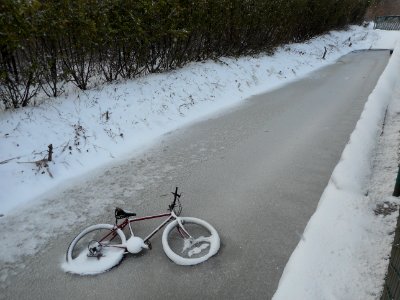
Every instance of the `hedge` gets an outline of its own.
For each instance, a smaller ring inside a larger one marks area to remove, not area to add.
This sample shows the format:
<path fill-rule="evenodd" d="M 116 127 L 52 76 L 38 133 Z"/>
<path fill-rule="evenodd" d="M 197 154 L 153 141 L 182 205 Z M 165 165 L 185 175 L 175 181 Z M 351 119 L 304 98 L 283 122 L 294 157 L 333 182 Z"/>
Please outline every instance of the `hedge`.
<path fill-rule="evenodd" d="M 28 105 L 40 89 L 50 96 L 56 97 L 63 92 L 63 85 L 67 82 L 72 82 L 82 90 L 90 88 L 94 79 L 109 82 L 177 68 L 189 62 L 228 56 L 248 55 L 265 51 L 270 52 L 280 44 L 302 41 L 332 29 L 342 28 L 351 23 L 360 23 L 371 0 L 195 0 L 0 0 L 0 96 L 5 108 L 16 108 Z"/>

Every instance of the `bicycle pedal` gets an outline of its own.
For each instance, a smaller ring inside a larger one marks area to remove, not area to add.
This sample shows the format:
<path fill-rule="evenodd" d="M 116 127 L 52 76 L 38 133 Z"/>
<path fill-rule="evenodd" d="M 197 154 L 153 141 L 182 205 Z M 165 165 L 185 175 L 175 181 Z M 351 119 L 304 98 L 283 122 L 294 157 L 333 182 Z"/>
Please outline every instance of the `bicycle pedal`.
<path fill-rule="evenodd" d="M 101 253 L 97 253 L 99 254 L 87 254 L 87 257 L 93 257 L 98 259 L 98 261 L 101 257 L 105 256 Z"/>
<path fill-rule="evenodd" d="M 152 250 L 152 244 L 150 242 L 146 242 L 144 243 L 148 246 L 148 250 Z"/>

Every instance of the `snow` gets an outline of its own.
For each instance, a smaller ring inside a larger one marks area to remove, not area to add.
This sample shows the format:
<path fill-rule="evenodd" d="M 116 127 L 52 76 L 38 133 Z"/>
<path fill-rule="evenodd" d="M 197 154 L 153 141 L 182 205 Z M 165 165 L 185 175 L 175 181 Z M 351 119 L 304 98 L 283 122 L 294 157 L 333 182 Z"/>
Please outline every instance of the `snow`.
<path fill-rule="evenodd" d="M 399 78 L 400 62 L 400 38 L 387 66 L 367 102 L 360 118 L 321 198 L 317 209 L 308 224 L 301 240 L 286 266 L 273 299 L 379 299 L 386 270 L 398 212 L 399 199 L 391 197 L 397 172 L 399 142 L 400 82 Z M 382 125 L 387 107 L 388 111 L 383 132 Z M 386 47 L 390 39 L 382 38 Z"/>
<path fill-rule="evenodd" d="M 82 275 L 94 275 L 102 273 L 110 269 L 120 263 L 126 250 L 125 247 L 127 243 L 126 238 L 122 230 L 118 229 L 116 231 L 120 239 L 121 244 L 114 244 L 113 247 L 102 247 L 101 253 L 101 257 L 88 257 L 89 252 L 89 248 L 84 248 L 77 257 L 73 257 L 72 253 L 77 242 L 84 236 L 97 230 L 105 230 L 103 229 L 111 230 L 115 229 L 115 225 L 105 224 L 96 224 L 86 228 L 75 237 L 68 248 L 67 255 L 67 259 L 64 258 L 61 264 L 61 268 L 66 272 Z M 118 241 L 117 237 L 114 241 Z"/>
<path fill-rule="evenodd" d="M 189 64 L 181 69 L 162 74 L 152 74 L 135 80 L 103 85 L 88 91 L 79 91 L 68 85 L 66 94 L 58 98 L 48 100 L 36 99 L 37 106 L 11 111 L 0 111 L 0 223 L 0 233 L 2 240 L 0 247 L 0 286 L 7 284 L 7 278 L 25 267 L 22 258 L 39 252 L 53 237 L 69 232 L 71 226 L 86 224 L 115 200 L 108 195 L 95 199 L 83 199 L 85 206 L 75 200 L 65 201 L 54 201 L 49 195 L 58 193 L 76 181 L 83 181 L 99 168 L 137 154 L 158 141 L 163 134 L 239 104 L 252 95 L 273 89 L 305 76 L 311 71 L 332 63 L 340 57 L 354 50 L 376 48 L 393 48 L 400 33 L 353 26 L 347 31 L 334 31 L 301 44 L 292 44 L 281 47 L 271 56 L 264 54 L 250 57 L 230 58 Z M 334 295 L 347 280 L 343 271 L 341 280 L 335 273 L 336 281 L 329 281 L 319 265 L 322 253 L 333 260 L 337 258 L 341 266 L 340 257 L 354 257 L 355 248 L 363 251 L 351 266 L 368 262 L 379 266 L 372 278 L 382 278 L 384 269 L 381 257 L 387 257 L 390 238 L 387 233 L 394 225 L 395 214 L 384 217 L 370 215 L 376 203 L 394 203 L 396 199 L 389 197 L 379 198 L 379 194 L 370 193 L 368 198 L 362 196 L 370 169 L 367 163 L 373 151 L 367 147 L 353 146 L 359 150 L 349 150 L 344 156 L 347 161 L 353 160 L 358 162 L 354 170 L 347 170 L 354 167 L 345 162 L 335 170 L 332 180 L 324 194 L 319 207 L 331 206 L 333 215 L 328 218 L 313 217 L 304 235 L 306 245 L 311 239 L 313 227 L 326 228 L 319 244 L 312 248 L 307 256 L 302 241 L 288 265 L 280 286 L 287 284 L 289 278 L 296 278 L 289 290 L 300 291 L 302 287 L 316 292 L 311 296 Z M 369 133 L 367 128 L 360 129 L 366 133 L 353 135 L 351 144 L 365 142 L 372 145 L 377 136 Z M 386 181 L 371 183 L 374 189 L 390 190 L 394 172 L 388 175 L 386 168 L 382 170 Z M 380 85 L 388 87 L 375 96 L 389 98 L 391 91 L 391 81 L 399 74 L 388 74 L 386 80 L 381 80 Z M 373 101 L 369 110 L 377 108 L 379 112 L 365 114 L 364 118 L 372 118 L 378 123 L 386 106 Z M 41 160 L 47 157 L 48 144 L 54 145 L 53 161 L 46 166 Z M 394 128 L 386 145 L 392 149 L 397 147 L 397 132 Z M 396 106 L 392 104 L 388 119 L 394 122 Z M 293 275 L 302 267 L 305 275 L 303 279 Z M 321 280 L 310 287 L 311 279 L 319 276 Z M 385 153 L 380 162 L 393 161 L 393 156 L 389 161 Z M 143 189 L 143 185 L 137 181 L 134 189 Z M 329 290 L 328 284 L 338 285 L 336 290 Z M 348 219 L 347 209 L 353 212 L 352 218 Z M 335 196 L 335 201 L 329 201 L 328 195 Z M 341 239 L 343 244 L 334 245 L 335 241 Z M 357 238 L 350 238 L 351 230 Z M 20 216 L 24 216 L 24 222 L 20 223 Z M 276 296 L 280 299 L 281 287 Z M 315 259 L 315 263 L 310 262 L 310 257 Z M 326 58 L 322 59 L 326 47 Z M 357 229 L 349 229 L 355 224 Z M 336 180 L 338 187 L 332 185 Z M 298 270 L 293 264 L 300 265 Z M 371 255 L 375 251 L 378 255 Z"/>
<path fill-rule="evenodd" d="M 126 247 L 128 251 L 128 252 L 136 254 L 142 251 L 142 249 L 148 249 L 148 247 L 144 242 L 142 238 L 134 236 L 132 236 L 127 240 Z"/>
<path fill-rule="evenodd" d="M 67 272 L 80 275 L 96 275 L 104 272 L 110 269 L 120 263 L 123 257 L 125 249 L 106 247 L 108 248 L 103 248 L 103 255 L 99 260 L 95 257 L 88 257 L 87 255 L 89 251 L 83 251 L 77 258 L 72 261 L 65 262 L 67 261 L 62 262 L 62 269 Z"/>
<path fill-rule="evenodd" d="M 190 257 L 194 255 L 192 254 L 198 254 L 209 247 L 211 240 L 202 236 L 193 241 L 193 242 L 188 239 L 187 238 L 184 242 L 183 252 L 190 248 L 192 244 L 196 244 L 200 242 L 208 242 L 203 244 L 202 244 L 198 247 L 196 247 L 188 251 L 188 256 Z"/>
<path fill-rule="evenodd" d="M 236 105 L 251 95 L 275 88 L 305 75 L 315 69 L 331 63 L 341 56 L 353 50 L 369 48 L 377 46 L 381 47 L 379 41 L 390 47 L 387 36 L 367 28 L 352 27 L 349 31 L 331 33 L 302 44 L 291 44 L 278 49 L 274 56 L 262 55 L 253 57 L 229 58 L 201 63 L 193 63 L 181 69 L 164 74 L 154 74 L 137 79 L 116 84 L 106 84 L 89 91 L 74 91 L 71 86 L 68 90 L 68 94 L 55 99 L 47 100 L 39 105 L 18 110 L 0 112 L 0 191 L 0 214 L 6 215 L 40 199 L 45 192 L 63 185 L 71 179 L 111 162 L 122 160 L 133 153 L 141 151 L 165 133 L 231 106 Z M 48 163 L 48 167 L 37 162 L 47 157 L 48 145 L 53 144 L 53 161 Z M 321 59 L 326 46 L 327 48 L 326 60 Z"/>

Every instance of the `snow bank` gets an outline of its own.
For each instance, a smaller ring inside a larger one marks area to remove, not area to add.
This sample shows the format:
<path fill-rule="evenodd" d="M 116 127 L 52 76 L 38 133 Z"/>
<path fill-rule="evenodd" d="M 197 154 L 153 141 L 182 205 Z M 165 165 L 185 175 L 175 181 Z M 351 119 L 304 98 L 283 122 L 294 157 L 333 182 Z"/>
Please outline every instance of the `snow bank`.
<path fill-rule="evenodd" d="M 378 297 L 381 289 L 383 277 L 387 267 L 387 257 L 391 238 L 388 231 L 395 223 L 396 213 L 389 217 L 375 216 L 373 210 L 375 203 L 371 203 L 371 197 L 367 196 L 367 190 L 370 177 L 374 151 L 382 126 L 385 111 L 392 99 L 398 102 L 399 98 L 394 99 L 393 95 L 396 87 L 400 84 L 399 78 L 400 62 L 400 39 L 387 66 L 380 78 L 375 89 L 369 97 L 362 114 L 338 164 L 335 168 L 327 187 L 322 195 L 317 209 L 307 225 L 302 239 L 295 250 L 286 266 L 277 291 L 274 296 L 273 300 L 286 299 L 374 299 Z M 399 201 L 390 197 L 387 191 L 381 197 L 393 202 Z M 395 136 L 396 142 L 399 136 Z"/>

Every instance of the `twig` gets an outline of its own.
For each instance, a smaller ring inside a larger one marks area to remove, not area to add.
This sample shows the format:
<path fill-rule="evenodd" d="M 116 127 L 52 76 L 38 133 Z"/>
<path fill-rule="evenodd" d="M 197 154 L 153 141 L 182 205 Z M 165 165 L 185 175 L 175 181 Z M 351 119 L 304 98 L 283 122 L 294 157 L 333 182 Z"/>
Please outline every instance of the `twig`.
<path fill-rule="evenodd" d="M 49 169 L 49 166 L 48 165 L 45 167 L 48 173 L 51 178 L 54 178 L 52 174 Z"/>
<path fill-rule="evenodd" d="M 327 53 L 327 49 L 328 48 L 324 47 L 325 51 L 324 49 L 324 53 L 322 58 L 324 61 Z"/>
<path fill-rule="evenodd" d="M 48 156 L 47 160 L 50 161 L 52 161 L 53 149 L 53 145 L 51 144 L 49 145 L 48 146 Z"/>
<path fill-rule="evenodd" d="M 4 164 L 9 163 L 7 162 L 14 160 L 15 159 L 19 159 L 22 157 L 13 157 L 15 158 L 11 158 L 3 161 L 0 161 L 0 164 Z"/>
<path fill-rule="evenodd" d="M 381 137 L 384 133 L 384 129 L 386 122 L 387 115 L 388 111 L 388 107 L 387 105 L 384 118 L 382 126 L 382 130 L 380 135 Z"/>
<path fill-rule="evenodd" d="M 42 168 L 46 169 L 46 170 L 51 178 L 54 178 L 51 172 L 50 172 L 48 163 L 49 161 L 49 160 L 45 158 L 37 161 L 16 162 L 20 164 L 35 164 L 38 168 L 39 171 Z"/>

